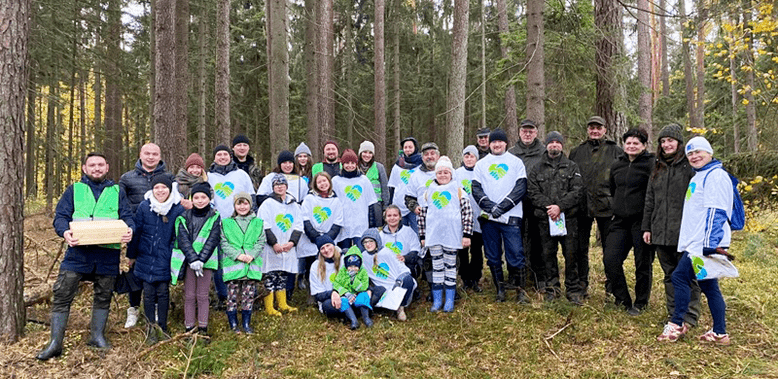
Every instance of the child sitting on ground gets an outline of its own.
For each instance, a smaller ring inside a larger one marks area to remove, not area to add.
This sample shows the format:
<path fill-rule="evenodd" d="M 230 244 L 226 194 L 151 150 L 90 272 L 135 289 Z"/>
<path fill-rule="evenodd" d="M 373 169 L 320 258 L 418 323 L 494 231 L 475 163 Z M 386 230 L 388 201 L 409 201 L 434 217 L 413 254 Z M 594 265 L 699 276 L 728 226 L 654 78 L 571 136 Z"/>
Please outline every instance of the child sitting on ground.
<path fill-rule="evenodd" d="M 342 295 L 341 310 L 350 322 L 350 329 L 356 330 L 359 326 L 353 307 L 360 308 L 361 315 L 366 327 L 371 327 L 373 323 L 369 316 L 369 311 L 373 309 L 370 303 L 370 295 L 368 291 L 369 283 L 368 271 L 362 267 L 362 255 L 356 246 L 352 246 L 348 251 L 344 257 L 344 264 L 339 270 L 333 281 L 333 288 L 337 293 Z"/>

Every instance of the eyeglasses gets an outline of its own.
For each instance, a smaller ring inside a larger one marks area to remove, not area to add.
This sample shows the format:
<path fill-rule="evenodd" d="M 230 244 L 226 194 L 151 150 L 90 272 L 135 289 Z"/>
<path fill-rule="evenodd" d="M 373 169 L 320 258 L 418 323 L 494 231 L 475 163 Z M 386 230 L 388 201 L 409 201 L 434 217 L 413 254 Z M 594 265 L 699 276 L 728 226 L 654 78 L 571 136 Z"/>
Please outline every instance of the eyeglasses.
<path fill-rule="evenodd" d="M 479 140 L 480 139 L 486 139 L 490 136 L 486 135 L 484 136 L 477 136 Z"/>
<path fill-rule="evenodd" d="M 531 128 L 523 128 L 519 131 L 521 131 L 521 133 L 531 134 L 532 133 L 536 133 L 537 131 L 537 129 Z"/>
<path fill-rule="evenodd" d="M 588 129 L 598 129 L 596 130 L 604 129 L 604 126 L 596 124 L 590 124 L 589 126 L 588 124 Z"/>

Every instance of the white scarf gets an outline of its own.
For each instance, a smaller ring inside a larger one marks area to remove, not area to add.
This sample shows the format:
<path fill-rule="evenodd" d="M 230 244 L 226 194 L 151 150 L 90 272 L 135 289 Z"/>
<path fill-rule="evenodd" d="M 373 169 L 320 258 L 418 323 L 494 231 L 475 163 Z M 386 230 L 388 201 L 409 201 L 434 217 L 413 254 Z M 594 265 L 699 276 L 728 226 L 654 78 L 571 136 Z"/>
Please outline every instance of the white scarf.
<path fill-rule="evenodd" d="M 179 204 L 182 198 L 178 190 L 178 183 L 173 181 L 173 187 L 170 194 L 165 202 L 161 203 L 155 198 L 153 194 L 153 190 L 150 190 L 145 193 L 144 198 L 150 200 L 150 207 L 151 211 L 158 214 L 162 216 L 166 216 L 174 204 Z"/>

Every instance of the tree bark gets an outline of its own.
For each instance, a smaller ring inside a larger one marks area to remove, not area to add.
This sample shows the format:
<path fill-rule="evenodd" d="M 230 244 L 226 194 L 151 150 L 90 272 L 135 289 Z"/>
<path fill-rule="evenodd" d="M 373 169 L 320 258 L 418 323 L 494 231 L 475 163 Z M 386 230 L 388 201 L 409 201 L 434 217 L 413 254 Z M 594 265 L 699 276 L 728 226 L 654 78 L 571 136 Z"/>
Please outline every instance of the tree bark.
<path fill-rule="evenodd" d="M 334 117 L 332 103 L 334 102 L 332 77 L 333 71 L 332 59 L 333 45 L 333 0 L 319 0 L 317 4 L 318 31 L 316 48 L 318 76 L 317 116 L 319 121 L 320 135 L 319 146 L 323 146 L 323 141 L 335 138 Z"/>
<path fill-rule="evenodd" d="M 704 112 L 705 105 L 704 101 L 705 97 L 705 71 L 704 60 L 705 50 L 704 46 L 705 42 L 705 27 L 707 15 L 707 9 L 705 5 L 705 0 L 697 0 L 697 37 L 696 56 L 697 70 L 696 75 L 697 83 L 696 102 L 697 120 L 698 126 L 701 130 L 705 127 Z"/>
<path fill-rule="evenodd" d="M 464 128 L 467 67 L 469 4 L 469 0 L 454 0 L 454 14 L 452 35 L 451 62 L 451 71 L 447 104 L 447 129 L 446 138 L 447 142 L 445 151 L 456 152 L 462 151 L 463 147 Z M 461 154 L 450 154 L 456 168 L 461 161 Z"/>
<path fill-rule="evenodd" d="M 216 140 L 216 144 L 228 144 L 231 140 L 231 133 L 230 104 L 231 100 L 230 87 L 230 17 L 229 19 L 230 4 L 230 0 L 217 0 L 216 60 L 215 99 L 215 123 L 217 136 Z"/>
<path fill-rule="evenodd" d="M 387 153 L 387 158 L 386 165 L 391 165 L 396 153 L 401 149 L 400 143 L 401 139 L 401 108 L 400 77 L 400 31 L 399 27 L 400 23 L 399 19 L 395 19 L 393 23 L 393 91 L 394 98 L 393 111 L 393 149 Z M 395 0 L 395 14 L 397 18 L 401 7 L 401 0 Z"/>
<path fill-rule="evenodd" d="M 481 46 L 481 81 L 480 85 L 481 89 L 481 110 L 480 108 L 481 116 L 480 125 L 476 126 L 474 129 L 486 127 L 486 65 L 487 67 L 486 58 L 486 42 L 485 13 L 486 9 L 484 0 L 482 0 L 479 7 L 480 19 L 480 30 L 481 38 L 480 42 Z M 469 135 L 475 134 L 473 133 Z"/>
<path fill-rule="evenodd" d="M 662 95 L 666 97 L 670 95 L 669 67 L 667 39 L 666 0 L 660 0 L 659 12 L 662 14 L 659 17 L 660 23 L 661 63 L 661 69 Z"/>
<path fill-rule="evenodd" d="M 176 134 L 182 139 L 173 141 L 173 147 L 167 154 L 163 151 L 162 153 L 169 170 L 175 172 L 174 170 L 183 166 L 187 156 L 187 141 L 189 117 L 188 109 L 189 103 L 189 66 L 188 62 L 189 52 L 189 31 L 190 9 L 189 0 L 175 0 L 175 65 L 176 93 L 175 105 L 176 121 L 174 124 Z"/>
<path fill-rule="evenodd" d="M 616 0 L 595 0 L 594 18 L 596 27 L 601 33 L 596 43 L 596 87 L 595 114 L 605 118 L 607 128 L 615 130 L 617 125 L 616 114 L 614 106 L 617 96 L 618 83 L 617 83 L 615 62 L 619 51 L 620 29 L 619 12 Z"/>
<path fill-rule="evenodd" d="M 25 151 L 26 149 L 25 170 L 26 198 L 31 199 L 36 199 L 38 190 L 37 185 L 36 154 L 37 148 L 35 103 L 36 101 L 37 89 L 33 84 L 36 83 L 36 66 L 29 67 L 29 80 L 26 82 L 34 86 L 27 91 L 27 99 L 26 106 L 27 110 L 26 123 L 26 142 Z"/>
<path fill-rule="evenodd" d="M 510 141 L 518 141 L 518 121 L 516 101 L 515 86 L 509 82 L 505 94 L 504 104 L 505 110 L 505 123 Z M 497 0 L 496 4 L 498 12 L 498 29 L 501 36 L 509 33 L 509 23 L 507 15 L 507 11 L 506 0 Z M 510 54 L 508 47 L 504 43 L 500 42 L 501 56 L 502 59 L 508 59 Z M 512 70 L 508 70 L 509 75 Z"/>
<path fill-rule="evenodd" d="M 206 18 L 208 13 L 205 7 L 203 7 L 200 15 L 198 31 L 199 47 L 198 86 L 198 96 L 199 100 L 197 133 L 198 139 L 198 152 L 203 153 L 206 151 L 207 140 L 206 127 L 207 93 L 207 84 L 206 59 L 208 48 L 207 42 L 209 38 L 208 25 Z"/>
<path fill-rule="evenodd" d="M 640 120 L 638 126 L 647 131 L 649 137 L 648 141 L 653 141 L 652 134 L 652 114 L 653 96 L 651 92 L 652 88 L 652 79 L 651 48 L 648 7 L 649 9 L 649 0 L 637 0 L 637 16 L 638 44 L 637 48 L 638 62 L 638 77 L 641 88 L 638 103 L 638 113 Z"/>
<path fill-rule="evenodd" d="M 80 145 L 79 152 L 76 156 L 76 163 L 77 167 L 80 167 L 80 157 L 85 157 L 87 148 L 86 141 L 87 137 L 86 130 L 86 117 L 87 113 L 86 106 L 86 91 L 85 87 L 88 80 L 88 74 L 86 69 L 82 69 L 79 74 L 79 93 L 80 127 Z"/>
<path fill-rule="evenodd" d="M 374 159 L 378 162 L 386 162 L 386 90 L 385 67 L 385 47 L 384 28 L 385 0 L 374 0 L 375 9 L 374 30 L 374 41 L 375 45 L 374 54 L 374 69 L 375 73 L 374 82 L 375 87 L 374 94 L 374 107 L 375 155 Z"/>
<path fill-rule="evenodd" d="M 56 107 L 55 98 L 56 88 L 58 84 L 55 72 L 50 68 L 47 73 L 48 77 L 49 91 L 47 105 L 46 134 L 46 148 L 44 176 L 46 191 L 46 214 L 53 214 L 54 181 L 55 145 L 56 147 L 55 132 L 56 127 L 55 112 Z"/>
<path fill-rule="evenodd" d="M 289 148 L 289 81 L 288 77 L 289 67 L 289 60 L 288 49 L 286 0 L 267 0 L 267 45 L 269 61 L 268 68 L 269 121 L 271 156 L 275 157 L 283 150 Z"/>
<path fill-rule="evenodd" d="M 545 89 L 544 66 L 544 21 L 543 16 L 545 0 L 527 0 L 527 45 L 526 56 L 528 61 L 527 76 L 527 96 L 526 103 L 527 109 L 526 113 L 528 118 L 536 122 L 538 126 L 538 132 L 540 136 L 545 136 L 545 111 L 544 107 Z"/>
<path fill-rule="evenodd" d="M 105 125 L 106 133 L 103 150 L 106 156 L 110 168 L 107 177 L 117 182 L 122 172 L 121 156 L 122 146 L 122 105 L 120 89 L 121 83 L 121 74 L 118 61 L 121 55 L 121 0 L 109 0 L 107 11 L 107 24 L 106 45 L 107 57 L 105 61 L 106 73 L 106 94 Z"/>
<path fill-rule="evenodd" d="M 150 56 L 149 79 L 149 124 L 151 125 L 151 129 L 148 135 L 156 141 L 155 120 L 156 87 L 156 33 L 155 29 L 156 25 L 156 8 L 157 10 L 156 0 L 150 0 L 149 25 L 148 27 L 150 47 L 149 52 Z"/>
<path fill-rule="evenodd" d="M 305 0 L 305 34 L 304 57 L 306 72 L 306 114 L 307 140 L 312 153 L 317 157 L 321 153 L 319 124 L 318 113 L 318 74 L 316 54 L 317 28 L 316 0 Z"/>
<path fill-rule="evenodd" d="M 682 39 L 682 57 L 684 68 L 685 89 L 687 110 L 689 119 L 689 124 L 692 129 L 698 128 L 696 106 L 694 90 L 694 73 L 692 69 L 692 65 L 690 53 L 690 43 L 691 38 L 690 29 L 686 26 L 688 22 L 688 17 L 685 11 L 685 0 L 678 0 L 678 7 L 683 15 L 679 20 Z"/>
<path fill-rule="evenodd" d="M 731 39 L 729 45 L 729 59 L 730 77 L 731 105 L 732 109 L 731 110 L 733 134 L 733 150 L 735 154 L 740 153 L 740 133 L 738 123 L 738 111 L 739 107 L 738 100 L 738 88 L 736 73 L 737 68 L 736 57 L 737 57 L 735 44 L 736 38 L 734 32 L 730 32 L 729 36 Z M 739 22 L 739 15 L 733 11 L 730 15 L 730 21 L 733 25 L 737 25 Z"/>
<path fill-rule="evenodd" d="M 25 162 L 24 157 L 25 102 L 28 74 L 28 45 L 30 6 L 30 0 L 5 1 L 0 6 L 0 73 L 0 152 L 0 159 L 3 163 L 0 167 L 0 195 L 4 200 L 0 205 L 0 286 L 0 338 L 1 343 L 12 343 L 18 341 L 24 333 L 26 314 L 23 299 L 24 274 L 23 221 L 24 199 L 23 195 L 24 183 L 21 179 L 24 175 Z"/>
<path fill-rule="evenodd" d="M 749 151 L 757 151 L 758 147 L 758 132 L 756 126 L 756 121 L 755 100 L 752 92 L 755 87 L 754 68 L 753 37 L 753 32 L 751 23 L 752 19 L 752 9 L 750 1 L 744 1 L 743 12 L 743 21 L 746 43 L 746 49 L 744 52 L 744 65 L 752 68 L 746 71 L 746 89 L 744 97 L 747 102 L 746 107 L 747 127 L 746 125 L 747 135 L 747 146 Z"/>
<path fill-rule="evenodd" d="M 159 145 L 162 155 L 162 159 L 173 167 L 172 160 L 182 159 L 179 163 L 183 163 L 183 154 L 186 150 L 186 136 L 183 125 L 178 124 L 178 103 L 180 99 L 177 93 L 186 90 L 179 87 L 177 64 L 177 34 L 175 29 L 177 16 L 176 5 L 176 0 L 156 0 L 155 22 L 156 50 L 156 75 L 154 117 L 155 142 Z"/>

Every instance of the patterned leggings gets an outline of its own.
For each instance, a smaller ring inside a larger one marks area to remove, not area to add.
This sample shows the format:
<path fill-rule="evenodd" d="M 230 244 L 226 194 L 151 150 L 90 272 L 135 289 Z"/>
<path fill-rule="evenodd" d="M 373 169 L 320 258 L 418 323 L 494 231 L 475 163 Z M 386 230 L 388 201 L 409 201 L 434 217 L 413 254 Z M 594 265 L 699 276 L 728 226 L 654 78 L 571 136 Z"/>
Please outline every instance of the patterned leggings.
<path fill-rule="evenodd" d="M 277 291 L 286 290 L 286 282 L 288 273 L 284 271 L 272 271 L 263 275 L 265 286 L 268 291 Z"/>
<path fill-rule="evenodd" d="M 253 305 L 256 295 L 257 290 L 256 287 L 258 281 L 254 280 L 234 280 L 226 283 L 228 288 L 227 307 L 227 312 L 233 312 L 238 310 L 238 298 L 240 294 L 240 309 L 244 311 L 249 311 L 253 309 Z"/>
<path fill-rule="evenodd" d="M 432 265 L 433 269 L 432 278 L 432 283 L 438 285 L 442 284 L 448 287 L 456 287 L 457 271 L 456 264 L 457 254 L 457 250 L 452 250 L 446 249 L 439 245 L 429 247 L 429 252 L 432 259 Z"/>

